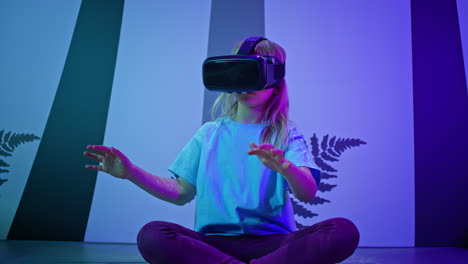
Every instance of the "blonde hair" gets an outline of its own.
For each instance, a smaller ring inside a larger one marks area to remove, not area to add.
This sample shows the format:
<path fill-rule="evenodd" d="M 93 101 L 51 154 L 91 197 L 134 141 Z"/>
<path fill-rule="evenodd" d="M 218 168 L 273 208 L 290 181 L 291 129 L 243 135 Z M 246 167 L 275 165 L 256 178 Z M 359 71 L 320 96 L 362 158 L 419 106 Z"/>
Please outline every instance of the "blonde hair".
<path fill-rule="evenodd" d="M 261 143 L 273 143 L 276 147 L 284 150 L 288 142 L 288 123 L 289 101 L 286 82 L 284 78 L 274 89 L 275 90 L 270 98 L 266 103 L 264 112 L 260 122 L 268 122 L 267 127 L 262 131 L 261 138 Z M 212 109 L 212 116 L 213 120 L 235 114 L 237 111 L 238 102 L 234 94 L 228 93 L 221 93 L 214 102 Z M 283 48 L 279 45 L 270 40 L 261 40 L 256 46 L 254 50 L 254 54 L 261 55 L 274 56 L 282 62 L 284 63 L 286 58 L 286 54 Z M 233 48 L 233 54 L 236 54 L 243 42 L 243 41 Z"/>

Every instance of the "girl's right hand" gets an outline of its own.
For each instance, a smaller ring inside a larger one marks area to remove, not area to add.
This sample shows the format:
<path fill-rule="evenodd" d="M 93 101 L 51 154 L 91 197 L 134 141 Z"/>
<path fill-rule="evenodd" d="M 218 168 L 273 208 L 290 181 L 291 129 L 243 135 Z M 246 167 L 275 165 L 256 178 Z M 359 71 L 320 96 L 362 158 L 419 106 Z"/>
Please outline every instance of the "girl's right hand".
<path fill-rule="evenodd" d="M 93 153 L 86 151 L 82 154 L 87 157 L 91 158 L 103 164 L 101 165 L 85 165 L 85 168 L 89 169 L 94 170 L 102 171 L 110 174 L 115 177 L 123 179 L 128 179 L 130 170 L 133 165 L 131 161 L 121 152 L 115 148 L 111 147 L 111 148 L 105 146 L 99 145 L 88 145 L 87 149 L 96 153 Z"/>

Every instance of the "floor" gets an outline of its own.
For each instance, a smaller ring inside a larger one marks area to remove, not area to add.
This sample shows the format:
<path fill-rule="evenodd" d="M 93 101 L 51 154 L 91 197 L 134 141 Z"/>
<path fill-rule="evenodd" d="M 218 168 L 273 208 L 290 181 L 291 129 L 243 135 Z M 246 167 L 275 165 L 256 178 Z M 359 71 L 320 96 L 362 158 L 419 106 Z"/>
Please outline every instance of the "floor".
<path fill-rule="evenodd" d="M 82 263 L 86 264 L 97 263 L 146 263 L 141 257 L 135 244 L 113 244 L 70 242 L 38 241 L 0 241 L 0 264 L 10 264 L 22 263 L 26 264 L 45 263 Z M 468 264 L 468 249 L 460 248 L 449 248 L 358 248 L 355 254 L 340 264 L 432 264 Z"/>

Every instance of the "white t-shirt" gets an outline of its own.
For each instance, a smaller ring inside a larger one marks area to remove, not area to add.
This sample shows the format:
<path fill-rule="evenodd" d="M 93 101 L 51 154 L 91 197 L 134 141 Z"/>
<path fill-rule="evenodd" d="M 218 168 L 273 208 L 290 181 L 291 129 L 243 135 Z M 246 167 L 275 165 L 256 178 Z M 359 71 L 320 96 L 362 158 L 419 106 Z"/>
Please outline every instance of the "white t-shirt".
<path fill-rule="evenodd" d="M 249 143 L 260 144 L 261 133 L 267 124 L 247 124 L 236 122 L 228 117 L 205 123 L 185 146 L 168 169 L 177 177 L 182 177 L 196 187 L 196 202 L 195 231 L 209 235 L 257 235 L 283 233 L 287 233 L 297 230 L 295 222 L 293 210 L 288 191 L 289 186 L 282 175 L 264 166 L 256 155 L 248 155 L 247 152 L 250 148 Z M 285 151 L 285 157 L 297 166 L 310 167 L 318 187 L 320 180 L 320 172 L 317 168 L 301 134 L 299 134 L 296 128 L 289 125 L 289 144 Z"/>

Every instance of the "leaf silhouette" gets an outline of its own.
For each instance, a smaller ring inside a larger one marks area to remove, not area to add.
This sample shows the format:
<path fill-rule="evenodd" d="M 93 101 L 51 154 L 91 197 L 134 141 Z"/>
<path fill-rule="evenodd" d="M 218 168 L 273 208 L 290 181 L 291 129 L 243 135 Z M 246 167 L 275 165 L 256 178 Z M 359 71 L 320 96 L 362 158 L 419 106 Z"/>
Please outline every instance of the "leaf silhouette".
<path fill-rule="evenodd" d="M 5 130 L 0 130 L 0 156 L 6 156 L 4 157 L 12 156 L 12 152 L 20 145 L 27 142 L 33 141 L 40 138 L 34 135 L 35 134 L 15 133 L 10 132 L 5 133 Z M 0 174 L 10 172 L 4 167 L 10 167 L 10 165 L 3 160 L 0 159 Z M 8 180 L 6 179 L 0 179 L 0 186 Z"/>
<path fill-rule="evenodd" d="M 4 161 L 0 159 L 0 167 L 9 167 L 10 165 L 5 162 Z"/>
<path fill-rule="evenodd" d="M 5 151 L 0 148 L 0 156 L 11 156 L 13 155 Z"/>
<path fill-rule="evenodd" d="M 10 149 L 10 148 L 7 143 L 9 141 L 11 133 L 11 131 L 10 131 L 4 135 L 3 138 L 0 138 L 0 142 L 2 147 L 7 151 L 11 152 L 14 150 Z"/>
<path fill-rule="evenodd" d="M 335 144 L 335 142 L 336 136 L 335 136 L 331 138 L 329 144 L 329 148 L 333 148 Z"/>
<path fill-rule="evenodd" d="M 11 134 L 11 131 L 10 131 L 4 135 L 4 140 L 5 142 L 8 141 Z"/>
<path fill-rule="evenodd" d="M 323 151 L 326 151 L 328 147 L 328 135 L 325 135 L 322 140 L 321 145 Z"/>
<path fill-rule="evenodd" d="M 306 228 L 308 226 L 305 226 L 300 223 L 296 221 L 296 225 L 297 229 L 300 229 L 298 230 Z"/>
<path fill-rule="evenodd" d="M 319 184 L 318 189 L 319 190 L 322 192 L 331 191 L 334 187 L 338 186 L 336 185 L 328 184 L 323 182 Z"/>
<path fill-rule="evenodd" d="M 323 159 L 326 160 L 334 162 L 334 161 L 338 161 L 338 159 L 329 155 L 328 153 L 324 151 L 325 152 L 321 152 L 321 154 L 320 154 Z"/>
<path fill-rule="evenodd" d="M 6 151 L 13 152 L 15 148 L 24 143 L 33 141 L 40 138 L 36 136 L 33 134 L 15 133 L 11 134 L 11 131 L 6 134 L 5 135 L 3 139 L 0 138 L 2 145 L 2 146 Z"/>
<path fill-rule="evenodd" d="M 8 167 L 11 166 L 2 160 L 0 160 L 0 167 Z M 0 169 L 0 173 L 4 173 L 9 172 L 9 170 L 1 168 Z"/>
<path fill-rule="evenodd" d="M 1 147 L 3 147 L 3 149 L 8 150 L 6 151 L 12 152 L 13 150 L 9 148 L 9 146 L 5 143 L 1 144 Z"/>
<path fill-rule="evenodd" d="M 315 196 L 313 200 L 309 202 L 308 202 L 305 204 L 315 205 L 327 203 L 330 203 L 330 201 L 326 199 L 322 198 L 318 196 Z"/>
<path fill-rule="evenodd" d="M 339 138 L 335 144 L 334 149 L 338 154 L 340 154 L 345 150 L 352 147 L 356 147 L 362 144 L 366 144 L 367 143 L 359 139 L 345 139 Z"/>
<path fill-rule="evenodd" d="M 295 199 L 291 199 L 293 207 L 294 213 L 299 216 L 301 216 L 305 218 L 311 218 L 313 217 L 318 215 L 306 209 L 305 207 L 298 203 Z"/>
<path fill-rule="evenodd" d="M 330 162 L 337 162 L 343 152 L 347 149 L 358 146 L 362 144 L 368 144 L 360 139 L 340 138 L 335 136 L 331 137 L 327 134 L 321 140 L 319 146 L 319 139 L 315 133 L 310 137 L 312 150 L 311 152 L 314 157 L 315 164 L 318 166 L 321 171 L 321 178 L 323 181 L 319 184 L 318 189 L 321 193 L 332 191 L 338 185 L 327 183 L 327 180 L 334 178 L 339 178 L 336 174 L 337 170 L 330 165 Z M 331 201 L 318 196 L 316 196 L 312 201 L 304 203 L 299 203 L 293 200 L 293 207 L 296 214 L 300 216 L 304 216 L 313 217 L 318 215 L 306 209 L 302 204 L 317 205 L 322 205 L 326 203 L 330 203 Z M 296 221 L 297 228 L 302 228 L 307 227 Z"/>
<path fill-rule="evenodd" d="M 333 149 L 334 148 L 330 148 L 327 150 L 327 154 L 328 153 L 336 157 L 340 157 L 340 154 L 336 153 Z"/>
<path fill-rule="evenodd" d="M 331 172 L 336 172 L 337 170 L 332 167 L 328 164 L 323 161 L 320 157 L 315 157 L 315 159 L 314 159 L 316 164 L 323 170 Z"/>
<path fill-rule="evenodd" d="M 337 178 L 337 175 L 329 174 L 325 172 L 321 172 L 321 178 L 324 179 Z"/>
<path fill-rule="evenodd" d="M 314 133 L 312 138 L 311 136 L 311 141 L 312 153 L 314 157 L 317 157 L 319 155 L 318 138 L 317 138 L 315 133 Z"/>

